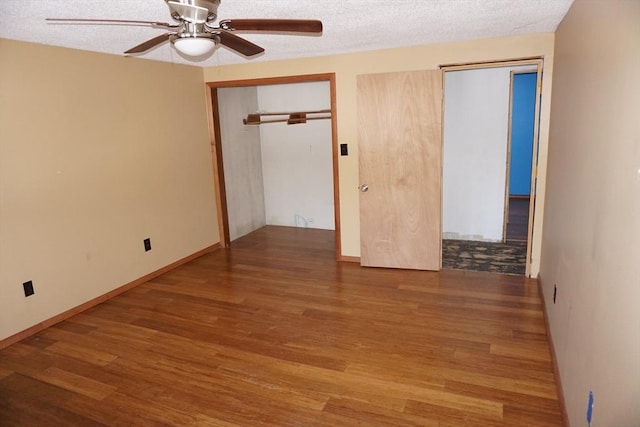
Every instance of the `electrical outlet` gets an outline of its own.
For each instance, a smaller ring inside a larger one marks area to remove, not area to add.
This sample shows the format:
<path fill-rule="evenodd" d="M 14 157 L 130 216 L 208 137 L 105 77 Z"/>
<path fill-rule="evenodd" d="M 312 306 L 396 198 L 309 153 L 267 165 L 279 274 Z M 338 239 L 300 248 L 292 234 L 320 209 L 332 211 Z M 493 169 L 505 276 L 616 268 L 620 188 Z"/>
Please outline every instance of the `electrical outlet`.
<path fill-rule="evenodd" d="M 557 290 L 557 286 L 558 285 L 554 284 L 553 301 L 554 305 L 556 302 Z"/>
<path fill-rule="evenodd" d="M 151 243 L 150 238 L 147 238 L 143 240 L 145 252 L 147 252 L 151 250 Z"/>
<path fill-rule="evenodd" d="M 340 144 L 340 150 L 341 156 L 347 156 L 348 154 L 348 147 L 346 143 L 342 144 Z"/>
<path fill-rule="evenodd" d="M 33 287 L 33 283 L 30 279 L 30 281 L 25 282 L 24 281 L 23 286 L 25 297 L 28 297 L 34 294 L 35 292 Z"/>

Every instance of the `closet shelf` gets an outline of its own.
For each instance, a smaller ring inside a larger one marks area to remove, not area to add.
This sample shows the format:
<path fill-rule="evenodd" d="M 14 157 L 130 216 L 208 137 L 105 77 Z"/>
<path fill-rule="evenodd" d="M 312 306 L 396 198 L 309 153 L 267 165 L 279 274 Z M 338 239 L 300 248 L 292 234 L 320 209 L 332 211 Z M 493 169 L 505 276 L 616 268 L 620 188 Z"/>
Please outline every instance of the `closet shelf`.
<path fill-rule="evenodd" d="M 256 125 L 272 123 L 287 123 L 288 125 L 297 124 L 303 124 L 310 120 L 316 120 L 331 119 L 331 109 L 326 110 L 294 112 L 278 112 L 264 113 L 248 114 L 247 118 L 243 119 L 243 124 L 248 125 Z M 266 121 L 262 118 L 266 116 Z"/>

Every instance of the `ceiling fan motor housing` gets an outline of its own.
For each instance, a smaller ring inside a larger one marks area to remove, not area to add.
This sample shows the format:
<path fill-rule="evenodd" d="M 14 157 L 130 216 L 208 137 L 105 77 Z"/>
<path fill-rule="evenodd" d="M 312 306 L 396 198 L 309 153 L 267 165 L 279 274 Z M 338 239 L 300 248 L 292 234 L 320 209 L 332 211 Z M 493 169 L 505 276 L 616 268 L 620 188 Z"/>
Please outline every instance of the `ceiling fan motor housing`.
<path fill-rule="evenodd" d="M 165 0 L 170 10 L 171 16 L 177 21 L 185 21 L 193 23 L 197 23 L 214 22 L 217 18 L 217 11 L 220 4 L 220 0 Z"/>

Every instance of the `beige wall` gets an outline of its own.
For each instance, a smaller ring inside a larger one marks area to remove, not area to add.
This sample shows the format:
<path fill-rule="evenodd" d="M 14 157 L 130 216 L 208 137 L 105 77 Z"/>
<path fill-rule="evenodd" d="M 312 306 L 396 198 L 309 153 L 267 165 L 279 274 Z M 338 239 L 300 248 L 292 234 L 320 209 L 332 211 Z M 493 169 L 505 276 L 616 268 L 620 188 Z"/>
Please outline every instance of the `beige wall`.
<path fill-rule="evenodd" d="M 629 0 L 576 0 L 556 33 L 555 58 L 544 235 L 542 245 L 541 278 L 571 426 L 584 426 L 589 390 L 594 391 L 595 403 L 592 426 L 640 426 L 640 95 L 640 2 Z M 557 300 L 553 305 L 553 286 L 557 284 Z"/>
<path fill-rule="evenodd" d="M 433 69 L 444 64 L 478 62 L 539 56 L 545 56 L 545 70 L 543 83 L 540 142 L 540 162 L 539 166 L 541 190 L 538 194 L 540 202 L 537 206 L 533 248 L 532 275 L 538 275 L 544 193 L 544 178 L 546 171 L 549 108 L 553 59 L 554 34 L 532 35 L 458 43 L 419 46 L 380 51 L 283 61 L 248 63 L 239 65 L 207 68 L 204 72 L 206 82 L 224 81 L 320 73 L 336 73 L 338 143 L 349 143 L 349 156 L 339 156 L 339 173 L 342 256 L 360 256 L 358 181 L 356 90 L 356 76 L 361 74 L 426 69 Z"/>
<path fill-rule="evenodd" d="M 218 235 L 202 68 L 198 68 L 10 41 L 0 39 L 0 340 L 218 242 Z M 21 284 L 33 279 L 36 294 L 25 299 Z M 148 236 L 152 239 L 152 251 L 144 253 L 142 240 Z"/>

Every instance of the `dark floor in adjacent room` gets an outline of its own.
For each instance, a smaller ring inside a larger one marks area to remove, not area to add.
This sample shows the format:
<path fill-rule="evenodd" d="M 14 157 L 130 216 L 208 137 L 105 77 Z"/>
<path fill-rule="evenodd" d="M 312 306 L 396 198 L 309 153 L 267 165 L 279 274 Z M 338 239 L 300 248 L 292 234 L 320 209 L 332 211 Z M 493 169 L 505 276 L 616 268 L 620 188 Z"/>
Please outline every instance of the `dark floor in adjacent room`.
<path fill-rule="evenodd" d="M 522 275 L 525 275 L 526 265 L 529 205 L 529 197 L 510 197 L 509 202 L 509 216 L 505 242 L 491 242 L 445 239 L 442 244 L 442 262 L 443 268 L 475 271 L 483 271 Z"/>
<path fill-rule="evenodd" d="M 509 214 L 506 233 L 506 240 L 527 240 L 528 233 L 529 209 L 530 197 L 509 197 L 509 204 L 508 208 Z"/>
<path fill-rule="evenodd" d="M 464 270 L 496 272 L 503 273 L 525 275 L 527 242 L 516 240 L 503 243 L 457 240 L 453 240 L 445 239 L 442 245 L 442 258 L 443 268 Z"/>

